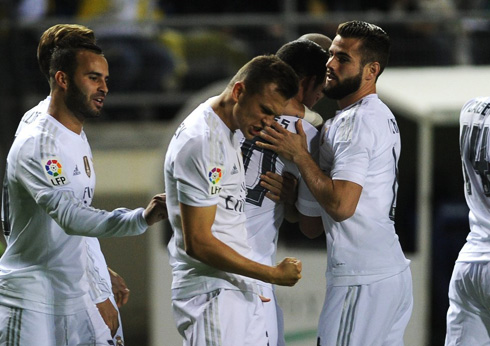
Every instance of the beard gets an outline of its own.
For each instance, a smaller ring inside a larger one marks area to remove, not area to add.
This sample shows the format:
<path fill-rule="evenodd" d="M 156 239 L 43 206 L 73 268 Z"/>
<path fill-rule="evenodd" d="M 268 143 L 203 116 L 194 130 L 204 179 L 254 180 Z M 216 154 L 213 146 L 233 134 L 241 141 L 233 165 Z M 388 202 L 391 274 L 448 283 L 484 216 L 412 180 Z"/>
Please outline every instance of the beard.
<path fill-rule="evenodd" d="M 92 108 L 86 96 L 76 84 L 74 80 L 70 80 L 66 95 L 65 100 L 67 107 L 78 119 L 82 120 L 90 118 L 98 118 L 101 113 L 99 110 Z"/>
<path fill-rule="evenodd" d="M 337 86 L 330 86 L 327 84 L 323 91 L 324 95 L 332 99 L 336 100 L 340 100 L 349 95 L 359 90 L 361 84 L 362 78 L 362 71 L 360 71 L 358 75 L 348 78 L 341 82 L 337 79 Z"/>

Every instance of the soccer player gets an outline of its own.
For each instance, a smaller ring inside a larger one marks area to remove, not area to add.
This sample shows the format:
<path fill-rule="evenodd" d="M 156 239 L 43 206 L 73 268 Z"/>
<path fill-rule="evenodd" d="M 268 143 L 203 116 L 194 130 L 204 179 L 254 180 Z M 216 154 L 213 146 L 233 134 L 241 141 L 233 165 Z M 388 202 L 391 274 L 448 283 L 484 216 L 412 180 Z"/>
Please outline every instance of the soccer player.
<path fill-rule="evenodd" d="M 93 237 L 88 237 L 84 240 L 87 242 L 87 251 L 89 258 L 87 272 L 91 281 L 90 290 L 91 297 L 109 328 L 114 336 L 114 342 L 120 345 L 124 345 L 124 339 L 119 307 L 125 304 L 129 298 L 129 291 L 123 278 L 107 266 L 105 259 L 100 247 L 98 239 Z M 49 67 L 53 51 L 57 47 L 76 47 L 87 43 L 92 44 L 96 43 L 94 31 L 82 25 L 74 24 L 57 24 L 47 29 L 42 35 L 38 44 L 37 55 L 38 63 L 41 71 L 49 83 Z M 16 136 L 27 126 L 35 120 L 41 115 L 46 116 L 48 107 L 51 99 L 50 95 L 36 106 L 25 113 L 20 122 L 16 132 Z"/>
<path fill-rule="evenodd" d="M 46 114 L 40 114 L 35 121 L 23 129 L 15 139 L 7 157 L 6 184 L 4 199 L 5 217 L 3 228 L 7 239 L 7 248 L 0 261 L 0 344 L 53 346 L 89 344 L 114 345 L 111 333 L 88 293 L 91 282 L 86 273 L 89 259 L 88 246 L 83 236 L 99 237 L 125 236 L 142 234 L 151 225 L 166 217 L 165 196 L 161 194 L 153 197 L 146 209 L 140 208 L 133 210 L 120 208 L 110 212 L 95 209 L 90 206 L 95 186 L 95 175 L 90 147 L 82 129 L 85 119 L 99 117 L 107 93 L 108 65 L 99 47 L 91 43 L 85 43 L 75 48 L 58 47 L 54 50 L 50 66 L 51 100 Z"/>
<path fill-rule="evenodd" d="M 248 234 L 248 241 L 253 251 L 252 259 L 260 263 L 271 266 L 276 263 L 276 252 L 280 226 L 285 218 L 292 222 L 297 222 L 297 211 L 294 206 L 296 199 L 293 193 L 288 194 L 293 198 L 279 203 L 280 197 L 274 193 L 280 185 L 282 176 L 289 176 L 281 182 L 284 184 L 287 179 L 299 179 L 299 172 L 296 166 L 290 161 L 284 159 L 272 151 L 259 148 L 255 143 L 261 137 L 256 137 L 252 140 L 242 137 L 241 142 L 244 164 L 247 190 L 245 212 L 247 217 L 246 226 Z M 295 40 L 284 45 L 275 53 L 278 57 L 292 67 L 300 79 L 298 92 L 289 103 L 288 108 L 294 103 L 296 108 L 311 109 L 323 95 L 326 71 L 327 54 L 325 50 L 317 44 L 309 40 Z M 272 300 L 264 305 L 266 312 L 266 321 L 270 345 L 284 345 L 283 314 L 276 301 L 273 286 L 269 283 L 258 281 L 259 286 L 262 290 L 262 295 Z M 318 132 L 314 126 L 304 122 L 305 131 L 309 150 L 314 149 L 316 155 L 318 151 Z M 290 131 L 296 132 L 296 123 L 299 118 L 295 116 L 281 115 L 275 120 Z M 295 191 L 294 184 L 282 186 L 281 190 Z M 307 188 L 298 190 L 303 194 L 309 192 Z M 300 200 L 308 197 L 301 196 Z"/>
<path fill-rule="evenodd" d="M 396 121 L 390 110 L 379 99 L 376 93 L 376 82 L 386 65 L 389 57 L 390 41 L 385 31 L 375 25 L 359 21 L 351 21 L 339 25 L 336 35 L 329 50 L 330 57 L 327 64 L 326 96 L 337 100 L 340 110 L 332 120 L 327 122 L 321 132 L 319 166 L 308 153 L 302 122 L 297 125 L 298 134 L 292 133 L 275 124 L 260 135 L 271 144 L 259 142 L 258 146 L 274 150 L 296 164 L 302 177 L 322 208 L 321 219 L 327 236 L 327 285 L 326 296 L 318 327 L 318 345 L 379 345 L 388 346 L 403 345 L 403 334 L 410 317 L 413 304 L 411 275 L 408 261 L 403 254 L 394 226 L 394 216 L 397 188 L 397 166 L 400 153 L 400 136 Z M 309 227 L 320 219 L 301 217 L 300 224 L 304 233 L 318 228 Z M 308 216 L 307 210 L 298 204 L 299 212 Z"/>
<path fill-rule="evenodd" d="M 245 138 L 252 139 L 267 125 L 282 113 L 289 100 L 298 93 L 298 79 L 292 68 L 275 56 L 257 56 L 243 66 L 232 79 L 221 94 L 206 101 L 193 111 L 179 126 L 169 146 L 165 160 L 165 180 L 169 218 L 174 233 L 169 243 L 168 248 L 173 274 L 172 295 L 174 316 L 178 330 L 184 339 L 184 345 L 267 345 L 268 341 L 263 304 L 255 279 L 279 285 L 294 285 L 301 277 L 301 262 L 293 258 L 286 258 L 276 266 L 267 266 L 251 260 L 251 249 L 248 245 L 244 211 L 246 192 L 243 160 L 236 133 L 239 129 Z"/>
<path fill-rule="evenodd" d="M 320 130 L 324 122 L 324 118 L 318 113 L 303 104 L 302 106 L 290 113 L 287 112 L 290 110 L 289 104 L 285 114 L 296 115 L 308 122 Z M 332 42 L 332 41 L 328 36 L 318 33 L 307 33 L 298 38 L 301 40 L 308 40 L 316 43 L 328 52 L 328 50 Z M 331 103 L 332 101 L 328 99 L 323 101 L 326 102 Z M 331 109 L 336 109 L 336 105 L 332 105 Z M 320 98 L 323 98 L 323 94 Z"/>
<path fill-rule="evenodd" d="M 488 177 L 488 164 L 490 157 L 488 149 L 490 144 L 489 133 L 490 121 L 488 117 L 490 106 L 490 97 L 479 97 L 468 101 L 462 108 L 460 115 L 460 149 L 465 187 L 464 191 L 467 204 L 469 208 L 469 221 L 470 231 L 456 261 L 449 286 L 449 307 L 447 315 L 447 328 L 445 346 L 457 346 L 484 345 L 489 343 L 490 311 L 488 304 L 490 297 L 490 199 L 490 181 Z"/>

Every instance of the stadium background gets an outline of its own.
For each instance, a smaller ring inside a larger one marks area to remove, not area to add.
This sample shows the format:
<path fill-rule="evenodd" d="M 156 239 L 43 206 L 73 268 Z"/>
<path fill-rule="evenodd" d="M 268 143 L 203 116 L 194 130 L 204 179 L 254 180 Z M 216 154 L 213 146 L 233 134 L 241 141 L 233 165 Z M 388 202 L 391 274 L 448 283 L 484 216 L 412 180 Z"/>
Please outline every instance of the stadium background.
<path fill-rule="evenodd" d="M 488 94 L 490 90 L 485 84 L 490 58 L 490 15 L 486 1 L 447 1 L 431 0 L 375 1 L 295 0 L 258 2 L 232 1 L 189 1 L 112 0 L 119 6 L 111 7 L 111 1 L 0 0 L 0 106 L 0 168 L 2 172 L 15 129 L 23 113 L 46 96 L 50 89 L 36 65 L 35 54 L 39 37 L 46 28 L 57 23 L 80 23 L 94 29 L 110 65 L 110 91 L 101 119 L 87 124 L 85 130 L 92 146 L 98 179 L 94 203 L 95 207 L 110 209 L 123 205 L 130 208 L 144 205 L 151 195 L 163 190 L 163 162 L 166 146 L 178 123 L 196 103 L 221 90 L 222 84 L 246 61 L 255 55 L 275 52 L 282 44 L 309 32 L 321 32 L 333 38 L 337 24 L 350 19 L 361 19 L 380 25 L 390 34 L 393 43 L 392 56 L 388 67 L 378 82 L 380 96 L 395 111 L 402 135 L 402 155 L 400 161 L 400 184 L 396 222 L 403 248 L 413 263 L 416 307 L 406 337 L 407 346 L 442 345 L 445 331 L 445 314 L 447 307 L 447 286 L 454 261 L 468 231 L 459 158 L 457 117 L 459 109 L 468 98 Z M 170 275 L 165 248 L 170 232 L 165 225 L 158 225 L 141 237 L 101 240 L 108 264 L 123 276 L 131 289 L 131 300 L 122 310 L 127 345 L 171 346 L 180 344 L 170 314 Z M 325 239 L 311 241 L 299 235 L 294 225 L 285 224 L 280 239 L 280 253 L 299 256 L 304 262 L 304 278 L 295 288 L 278 291 L 278 295 L 285 312 L 288 345 L 313 345 L 314 332 L 324 293 Z M 325 99 L 315 108 L 326 118 L 334 116 L 335 104 Z"/>

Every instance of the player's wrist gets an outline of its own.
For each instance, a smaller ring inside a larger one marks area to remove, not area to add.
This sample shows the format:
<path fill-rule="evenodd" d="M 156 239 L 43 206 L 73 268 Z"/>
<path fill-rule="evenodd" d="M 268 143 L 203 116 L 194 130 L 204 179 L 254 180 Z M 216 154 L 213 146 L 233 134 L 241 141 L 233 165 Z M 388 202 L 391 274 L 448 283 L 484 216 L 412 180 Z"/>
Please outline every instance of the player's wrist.
<path fill-rule="evenodd" d="M 312 160 L 311 156 L 307 150 L 301 149 L 303 150 L 298 151 L 295 155 L 292 156 L 292 161 L 299 167 L 301 167 L 302 164 L 308 164 L 308 161 Z"/>

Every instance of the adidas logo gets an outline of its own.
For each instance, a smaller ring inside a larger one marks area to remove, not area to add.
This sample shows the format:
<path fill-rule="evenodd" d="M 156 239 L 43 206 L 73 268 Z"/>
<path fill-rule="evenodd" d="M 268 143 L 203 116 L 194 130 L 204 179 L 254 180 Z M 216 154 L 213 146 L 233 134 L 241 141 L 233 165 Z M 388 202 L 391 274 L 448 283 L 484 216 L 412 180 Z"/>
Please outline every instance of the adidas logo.
<path fill-rule="evenodd" d="M 238 174 L 239 172 L 237 167 L 235 163 L 231 172 L 231 175 Z"/>
<path fill-rule="evenodd" d="M 76 176 L 81 174 L 81 173 L 78 169 L 78 167 L 77 164 L 73 172 L 73 176 Z"/>

